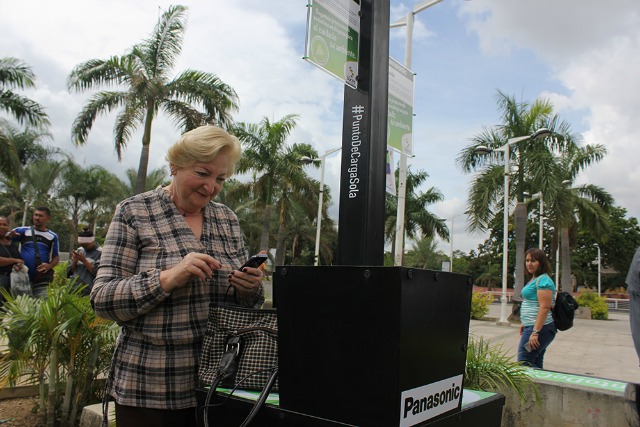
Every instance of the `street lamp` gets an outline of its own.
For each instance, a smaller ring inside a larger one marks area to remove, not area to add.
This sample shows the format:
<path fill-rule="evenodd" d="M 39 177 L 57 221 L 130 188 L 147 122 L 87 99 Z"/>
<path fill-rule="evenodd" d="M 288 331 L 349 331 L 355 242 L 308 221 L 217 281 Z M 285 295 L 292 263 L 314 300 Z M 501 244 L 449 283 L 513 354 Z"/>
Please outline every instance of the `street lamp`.
<path fill-rule="evenodd" d="M 398 181 L 397 204 L 395 245 L 394 265 L 398 266 L 402 264 L 402 259 L 404 252 L 404 225 L 406 192 L 407 156 L 405 153 L 401 151 L 400 156 Z M 413 10 L 407 13 L 406 17 L 390 24 L 390 28 L 394 28 L 406 26 L 405 59 L 405 67 L 411 70 L 412 58 L 412 37 L 415 15 L 420 12 L 443 1 L 444 0 L 426 0 L 413 5 Z"/>
<path fill-rule="evenodd" d="M 315 162 L 319 162 L 321 171 L 320 177 L 319 194 L 316 237 L 315 243 L 314 262 L 314 266 L 319 266 L 319 256 L 320 240 L 321 230 L 322 210 L 324 186 L 324 182 L 325 160 L 327 156 L 342 149 L 342 147 L 338 147 L 327 151 L 326 150 L 325 154 L 316 159 L 312 159 L 306 156 L 301 156 L 300 161 L 305 164 L 310 164 Z"/>
<path fill-rule="evenodd" d="M 598 265 L 598 295 L 600 298 L 601 294 L 601 250 L 599 244 L 595 243 L 594 246 L 596 246 L 598 255 L 598 261 L 597 259 Z"/>
<path fill-rule="evenodd" d="M 560 285 L 559 284 L 560 278 L 560 270 L 559 272 L 560 264 L 560 255 L 561 231 L 561 227 L 557 234 L 557 244 L 556 253 L 555 276 L 556 286 Z M 561 185 L 565 187 L 571 185 L 572 181 L 568 179 L 561 181 Z"/>
<path fill-rule="evenodd" d="M 463 213 L 457 214 L 450 218 L 451 222 L 450 237 L 450 257 L 449 272 L 453 272 L 453 245 L 454 223 L 454 219 L 460 216 L 465 214 L 464 211 Z M 443 218 L 438 219 L 441 221 L 446 221 L 449 219 Z"/>
<path fill-rule="evenodd" d="M 486 154 L 495 151 L 500 151 L 504 152 L 504 206 L 503 229 L 503 260 L 502 283 L 501 312 L 501 317 L 497 325 L 509 326 L 510 324 L 507 318 L 507 287 L 508 253 L 508 219 L 509 197 L 509 166 L 510 146 L 514 144 L 543 137 L 551 134 L 551 131 L 545 128 L 540 128 L 531 135 L 512 138 L 508 140 L 506 144 L 499 148 L 494 150 L 484 146 L 479 146 L 474 150 L 478 153 Z"/>

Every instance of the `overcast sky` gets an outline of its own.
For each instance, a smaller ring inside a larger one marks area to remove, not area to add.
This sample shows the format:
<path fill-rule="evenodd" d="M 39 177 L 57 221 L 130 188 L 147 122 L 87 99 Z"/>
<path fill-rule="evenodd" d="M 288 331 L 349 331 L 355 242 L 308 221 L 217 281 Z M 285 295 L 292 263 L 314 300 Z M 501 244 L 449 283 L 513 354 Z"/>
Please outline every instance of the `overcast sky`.
<path fill-rule="evenodd" d="M 518 0 L 446 0 L 417 14 L 413 37 L 412 67 L 416 75 L 414 136 L 415 158 L 408 161 L 411 168 L 429 173 L 425 188 L 434 186 L 444 194 L 444 201 L 430 208 L 443 219 L 455 217 L 453 248 L 468 252 L 485 238 L 481 235 L 470 235 L 465 229 L 466 217 L 458 216 L 465 208 L 470 176 L 462 173 L 455 165 L 456 156 L 482 128 L 500 124 L 495 99 L 497 89 L 526 102 L 543 97 L 551 99 L 557 112 L 587 144 L 599 143 L 607 146 L 607 157 L 577 180 L 602 186 L 614 196 L 617 205 L 627 209 L 629 216 L 640 217 L 640 173 L 639 162 L 640 120 L 640 4 L 637 0 Z M 183 52 L 175 72 L 190 68 L 215 73 L 238 92 L 241 106 L 236 121 L 259 122 L 264 115 L 276 120 L 289 113 L 300 114 L 299 124 L 289 142 L 309 142 L 321 153 L 341 145 L 343 88 L 342 83 L 303 60 L 306 19 L 306 1 L 280 0 L 182 1 L 190 10 Z M 65 80 L 74 66 L 89 59 L 120 55 L 150 34 L 162 9 L 173 3 L 165 1 L 84 0 L 28 1 L 0 0 L 0 57 L 18 57 L 32 66 L 39 79 L 37 89 L 26 94 L 45 106 L 51 118 L 56 145 L 72 153 L 84 165 L 99 164 L 122 176 L 126 168 L 137 168 L 141 149 L 140 136 L 132 138 L 121 162 L 117 162 L 113 144 L 113 117 L 98 117 L 85 147 L 79 149 L 70 143 L 71 124 L 89 95 L 68 93 Z M 155 119 L 152 137 L 150 169 L 165 165 L 164 156 L 167 147 L 178 138 L 179 132 L 165 116 Z M 331 188 L 336 205 L 339 198 L 339 154 L 328 157 L 325 181 Z M 391 30 L 391 56 L 404 64 L 405 27 Z M 413 7 L 414 2 L 391 0 L 392 22 L 402 17 Z M 337 218 L 338 208 L 335 204 L 330 212 Z M 449 243 L 442 243 L 440 248 L 448 252 Z"/>

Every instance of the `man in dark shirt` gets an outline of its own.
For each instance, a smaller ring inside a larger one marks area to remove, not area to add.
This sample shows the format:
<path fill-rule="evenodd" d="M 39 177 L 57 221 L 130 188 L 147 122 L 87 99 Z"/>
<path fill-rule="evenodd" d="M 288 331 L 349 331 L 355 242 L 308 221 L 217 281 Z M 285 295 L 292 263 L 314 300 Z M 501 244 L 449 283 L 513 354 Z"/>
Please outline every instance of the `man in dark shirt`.
<path fill-rule="evenodd" d="M 67 268 L 67 276 L 76 281 L 74 285 L 78 286 L 83 284 L 87 286 L 83 291 L 83 295 L 89 295 L 98 269 L 102 250 L 96 243 L 93 233 L 87 229 L 79 233 L 78 240 L 80 248 L 70 254 L 71 258 Z"/>

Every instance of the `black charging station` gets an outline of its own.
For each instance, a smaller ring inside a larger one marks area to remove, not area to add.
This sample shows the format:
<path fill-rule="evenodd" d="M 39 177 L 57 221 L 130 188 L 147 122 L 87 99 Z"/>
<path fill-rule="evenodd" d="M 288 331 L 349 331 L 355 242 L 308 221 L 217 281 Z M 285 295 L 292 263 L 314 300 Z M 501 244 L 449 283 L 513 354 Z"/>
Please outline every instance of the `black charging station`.
<path fill-rule="evenodd" d="M 452 412 L 460 410 L 470 316 L 472 284 L 469 276 L 444 272 L 398 267 L 337 266 L 331 267 L 305 267 L 288 266 L 277 268 L 274 278 L 274 304 L 278 311 L 280 384 L 280 408 L 355 425 L 409 426 L 436 419 Z"/>

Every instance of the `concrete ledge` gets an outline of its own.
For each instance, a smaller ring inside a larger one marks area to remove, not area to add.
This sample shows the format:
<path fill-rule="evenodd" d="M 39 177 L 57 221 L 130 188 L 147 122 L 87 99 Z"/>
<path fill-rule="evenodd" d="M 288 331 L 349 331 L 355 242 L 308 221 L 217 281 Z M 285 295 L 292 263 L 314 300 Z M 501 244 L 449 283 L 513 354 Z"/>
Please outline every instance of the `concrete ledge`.
<path fill-rule="evenodd" d="M 638 418 L 638 405 L 635 393 L 633 395 L 629 390 L 636 390 L 637 385 L 597 378 L 584 377 L 567 374 L 548 372 L 560 378 L 564 377 L 564 381 L 555 379 L 532 378 L 538 387 L 540 395 L 540 401 L 537 405 L 532 390 L 528 393 L 523 403 L 516 393 L 505 393 L 506 403 L 503 412 L 502 427 L 530 426 L 591 427 L 629 426 L 638 427 L 633 421 Z M 536 371 L 542 377 L 549 371 Z"/>
<path fill-rule="evenodd" d="M 27 386 L 18 386 L 14 387 L 0 388 L 0 400 L 7 399 L 29 397 L 39 396 L 39 385 L 29 385 Z"/>
<path fill-rule="evenodd" d="M 102 423 L 102 405 L 100 402 L 99 404 L 95 404 L 84 407 L 81 416 L 79 426 L 82 427 L 101 427 Z M 113 402 L 110 402 L 109 407 L 109 426 L 115 426 L 115 406 Z"/>

